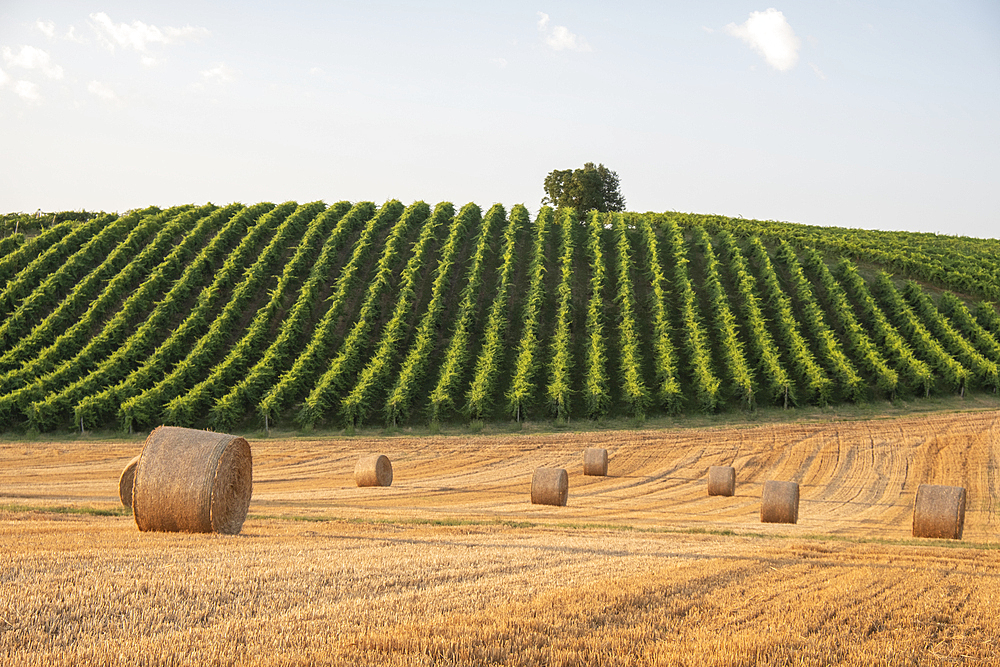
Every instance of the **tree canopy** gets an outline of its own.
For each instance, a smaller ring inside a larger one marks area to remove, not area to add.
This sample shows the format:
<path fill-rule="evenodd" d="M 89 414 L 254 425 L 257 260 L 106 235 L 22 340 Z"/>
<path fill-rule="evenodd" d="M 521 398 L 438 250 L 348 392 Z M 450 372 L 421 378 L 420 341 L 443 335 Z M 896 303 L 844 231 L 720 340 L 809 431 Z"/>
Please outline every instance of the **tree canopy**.
<path fill-rule="evenodd" d="M 545 195 L 540 203 L 563 207 L 572 207 L 581 212 L 595 209 L 602 212 L 625 210 L 625 200 L 620 191 L 619 179 L 617 174 L 603 165 L 589 162 L 581 169 L 554 170 L 547 175 L 544 181 Z"/>

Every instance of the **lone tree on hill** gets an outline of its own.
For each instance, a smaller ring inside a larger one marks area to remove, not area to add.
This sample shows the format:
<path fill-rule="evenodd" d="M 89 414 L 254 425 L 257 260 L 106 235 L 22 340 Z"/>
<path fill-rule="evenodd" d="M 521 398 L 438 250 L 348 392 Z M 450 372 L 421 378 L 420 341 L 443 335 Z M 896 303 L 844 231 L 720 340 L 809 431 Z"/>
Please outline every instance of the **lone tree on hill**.
<path fill-rule="evenodd" d="M 554 170 L 547 175 L 544 182 L 545 195 L 540 202 L 544 205 L 549 204 L 558 207 L 572 207 L 581 212 L 594 209 L 604 212 L 625 210 L 625 201 L 620 191 L 618 174 L 601 164 L 595 165 L 590 161 L 581 169 Z"/>

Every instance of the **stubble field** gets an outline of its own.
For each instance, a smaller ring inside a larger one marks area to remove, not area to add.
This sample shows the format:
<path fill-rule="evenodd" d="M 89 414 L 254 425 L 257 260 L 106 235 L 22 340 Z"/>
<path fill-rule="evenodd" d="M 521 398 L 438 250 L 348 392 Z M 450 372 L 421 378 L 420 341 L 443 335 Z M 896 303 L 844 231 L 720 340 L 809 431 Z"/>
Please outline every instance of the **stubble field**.
<path fill-rule="evenodd" d="M 58 506 L 112 511 L 117 505 L 117 476 L 142 441 L 27 441 L 0 444 L 0 663 L 6 665 L 79 664 L 461 664 L 568 665 L 1000 664 L 1000 479 L 1000 411 L 985 411 L 881 420 L 717 428 L 495 436 L 252 440 L 255 479 L 251 514 L 239 536 L 138 533 L 130 517 L 53 512 Z M 962 485 L 969 494 L 963 542 L 910 539 L 914 495 L 920 483 Z M 759 524 L 760 490 L 768 479 L 798 481 L 802 495 L 798 525 Z M 531 473 L 538 466 L 565 466 L 571 475 L 568 507 L 533 506 L 528 502 Z M 359 453 L 387 453 L 395 468 L 392 488 L 356 488 L 351 474 Z M 707 497 L 705 475 L 710 464 L 737 468 L 737 492 L 734 498 Z M 611 457 L 607 479 L 582 476 L 582 450 L 607 446 Z"/>

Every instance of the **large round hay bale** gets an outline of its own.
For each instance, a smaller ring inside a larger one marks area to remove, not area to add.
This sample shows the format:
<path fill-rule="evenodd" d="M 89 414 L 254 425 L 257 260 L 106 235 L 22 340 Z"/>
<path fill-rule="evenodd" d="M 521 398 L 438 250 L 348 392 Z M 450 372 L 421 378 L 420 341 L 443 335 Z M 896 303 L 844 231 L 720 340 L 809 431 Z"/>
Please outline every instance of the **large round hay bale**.
<path fill-rule="evenodd" d="M 377 454 L 361 456 L 357 462 L 354 475 L 358 487 L 368 487 L 372 486 L 387 487 L 391 485 L 393 478 L 393 472 L 391 463 L 385 455 Z"/>
<path fill-rule="evenodd" d="M 763 490 L 761 503 L 761 523 L 797 523 L 799 503 L 799 486 L 796 482 L 773 481 L 766 481 Z"/>
<path fill-rule="evenodd" d="M 710 466 L 708 473 L 708 496 L 733 496 L 735 492 L 736 481 L 735 468 L 731 466 Z"/>
<path fill-rule="evenodd" d="M 134 517 L 139 530 L 199 532 L 239 533 L 246 517 L 252 492 L 252 458 L 249 444 L 244 438 L 218 433 L 176 427 L 160 426 L 147 438 L 136 468 L 132 499 Z"/>
<path fill-rule="evenodd" d="M 966 491 L 964 487 L 922 484 L 918 488 L 915 502 L 912 529 L 912 536 L 917 537 L 952 539 L 961 539 L 963 534 L 966 499 Z"/>
<path fill-rule="evenodd" d="M 537 468 L 534 472 L 531 487 L 531 503 L 559 506 L 566 506 L 568 497 L 568 475 L 566 470 L 561 468 Z"/>
<path fill-rule="evenodd" d="M 608 467 L 608 453 L 607 449 L 601 448 L 587 448 L 584 453 L 584 475 L 591 476 L 606 476 Z"/>
<path fill-rule="evenodd" d="M 119 480 L 119 497 L 124 507 L 131 509 L 132 505 L 133 486 L 136 469 L 140 456 L 136 456 L 126 465 L 121 474 Z"/>

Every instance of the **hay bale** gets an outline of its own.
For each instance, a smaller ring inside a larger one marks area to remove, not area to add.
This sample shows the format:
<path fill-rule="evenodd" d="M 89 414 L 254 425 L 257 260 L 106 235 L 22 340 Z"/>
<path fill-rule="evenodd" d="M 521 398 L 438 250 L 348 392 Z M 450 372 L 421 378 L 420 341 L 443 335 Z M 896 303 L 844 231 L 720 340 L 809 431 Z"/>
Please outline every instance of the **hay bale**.
<path fill-rule="evenodd" d="M 766 481 L 762 492 L 761 523 L 797 523 L 799 503 L 799 486 L 796 482 L 772 481 Z"/>
<path fill-rule="evenodd" d="M 736 481 L 735 468 L 731 466 L 710 466 L 708 473 L 708 496 L 733 496 L 735 492 Z"/>
<path fill-rule="evenodd" d="M 252 458 L 249 444 L 244 438 L 224 434 L 176 427 L 160 426 L 151 433 L 145 443 L 136 468 L 132 497 L 134 518 L 141 531 L 165 531 L 239 533 L 245 520 L 252 492 Z"/>
<path fill-rule="evenodd" d="M 922 484 L 918 488 L 915 502 L 912 529 L 912 537 L 919 537 L 951 539 L 961 539 L 963 534 L 966 499 L 966 491 L 964 487 Z"/>
<path fill-rule="evenodd" d="M 608 453 L 607 449 L 601 448 L 587 448 L 584 453 L 584 475 L 591 476 L 606 476 L 608 467 Z"/>
<path fill-rule="evenodd" d="M 393 478 L 393 472 L 391 463 L 385 455 L 377 454 L 361 456 L 357 462 L 354 475 L 358 487 L 369 487 L 373 486 L 386 487 L 391 485 Z"/>
<path fill-rule="evenodd" d="M 568 475 L 566 470 L 561 468 L 537 468 L 534 472 L 531 487 L 531 503 L 559 506 L 567 505 L 568 489 Z"/>
<path fill-rule="evenodd" d="M 119 479 L 119 497 L 124 507 L 131 509 L 132 505 L 133 486 L 136 468 L 140 457 L 137 456 L 130 460 L 122 472 Z"/>

